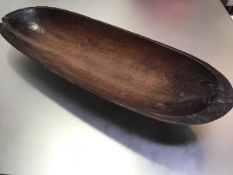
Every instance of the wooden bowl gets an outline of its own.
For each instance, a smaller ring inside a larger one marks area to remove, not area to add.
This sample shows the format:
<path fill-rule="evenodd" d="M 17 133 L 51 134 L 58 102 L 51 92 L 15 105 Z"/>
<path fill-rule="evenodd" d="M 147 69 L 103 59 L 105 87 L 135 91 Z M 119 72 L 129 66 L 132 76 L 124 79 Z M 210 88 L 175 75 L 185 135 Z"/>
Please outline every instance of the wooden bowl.
<path fill-rule="evenodd" d="M 197 124 L 209 122 L 218 118 L 226 114 L 233 106 L 233 98 L 232 87 L 226 78 L 215 69 L 208 64 L 188 54 L 147 38 L 93 19 L 84 16 L 79 14 L 60 9 L 48 7 L 29 7 L 12 12 L 3 17 L 0 31 L 3 37 L 17 49 L 33 59 L 41 63 L 53 72 L 73 83 L 83 88 L 108 100 L 149 117 L 159 120 L 167 122 L 187 124 Z"/>

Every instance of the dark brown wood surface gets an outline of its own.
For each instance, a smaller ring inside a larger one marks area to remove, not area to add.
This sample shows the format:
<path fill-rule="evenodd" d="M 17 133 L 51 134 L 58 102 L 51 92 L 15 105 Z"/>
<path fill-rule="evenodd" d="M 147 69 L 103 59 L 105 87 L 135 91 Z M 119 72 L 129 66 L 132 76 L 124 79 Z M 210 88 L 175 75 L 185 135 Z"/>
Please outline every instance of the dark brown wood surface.
<path fill-rule="evenodd" d="M 25 54 L 46 66 L 48 69 L 75 84 L 110 101 L 121 105 L 152 118 L 168 122 L 177 123 L 196 124 L 209 122 L 222 116 L 232 108 L 232 87 L 225 77 L 212 67 L 206 63 L 192 56 L 157 42 L 118 28 L 89 18 L 78 14 L 56 8 L 42 7 L 32 7 L 15 11 L 5 16 L 1 25 L 1 35 L 19 50 Z"/>

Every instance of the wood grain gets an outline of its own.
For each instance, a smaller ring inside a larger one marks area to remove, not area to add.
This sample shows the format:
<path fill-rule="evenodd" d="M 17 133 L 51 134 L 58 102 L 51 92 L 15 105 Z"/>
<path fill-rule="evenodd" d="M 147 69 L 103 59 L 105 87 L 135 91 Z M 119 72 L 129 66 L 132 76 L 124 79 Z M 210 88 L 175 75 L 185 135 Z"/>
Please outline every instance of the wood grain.
<path fill-rule="evenodd" d="M 2 19 L 1 32 L 3 37 L 19 50 L 30 57 L 46 66 L 48 69 L 71 82 L 110 101 L 155 119 L 175 123 L 196 124 L 209 122 L 222 116 L 232 108 L 232 87 L 225 77 L 212 67 L 206 63 L 192 56 L 160 43 L 99 21 L 74 13 L 61 9 L 46 7 L 32 7 L 21 9 L 8 14 Z"/>

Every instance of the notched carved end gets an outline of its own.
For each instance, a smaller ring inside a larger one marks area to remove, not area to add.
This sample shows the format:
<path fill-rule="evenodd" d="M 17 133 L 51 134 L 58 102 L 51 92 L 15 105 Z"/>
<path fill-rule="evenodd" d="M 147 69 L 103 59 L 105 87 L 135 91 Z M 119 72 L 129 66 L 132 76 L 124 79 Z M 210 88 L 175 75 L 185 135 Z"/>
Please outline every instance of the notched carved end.
<path fill-rule="evenodd" d="M 6 27 L 7 21 L 7 17 L 5 15 L 2 19 L 2 21 L 0 21 L 0 33 L 1 35 L 4 27 L 5 25 Z"/>

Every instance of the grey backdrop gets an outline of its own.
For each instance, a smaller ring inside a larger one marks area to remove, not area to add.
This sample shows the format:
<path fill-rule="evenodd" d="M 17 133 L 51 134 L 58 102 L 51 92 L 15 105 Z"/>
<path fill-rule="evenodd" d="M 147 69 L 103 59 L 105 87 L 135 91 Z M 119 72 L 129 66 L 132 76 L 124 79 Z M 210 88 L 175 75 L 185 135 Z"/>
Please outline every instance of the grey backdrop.
<path fill-rule="evenodd" d="M 52 74 L 19 52 L 1 38 L 0 43 L 0 173 L 10 173 L 16 175 L 84 175 L 94 174 L 109 175 L 195 175 L 233 175 L 233 169 L 233 110 L 224 117 L 209 124 L 189 127 L 168 125 L 147 119 L 139 115 L 107 102 L 79 88 L 72 85 Z M 144 1 L 136 0 L 55 0 L 51 1 L 45 0 L 0 0 L 0 16 L 19 8 L 38 5 L 45 5 L 63 8 L 89 16 L 159 41 L 185 51 L 202 59 L 221 71 L 233 85 L 233 34 L 233 23 L 219 0 L 148 0 Z"/>

